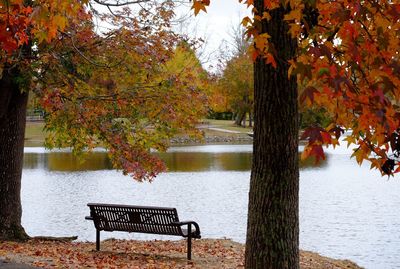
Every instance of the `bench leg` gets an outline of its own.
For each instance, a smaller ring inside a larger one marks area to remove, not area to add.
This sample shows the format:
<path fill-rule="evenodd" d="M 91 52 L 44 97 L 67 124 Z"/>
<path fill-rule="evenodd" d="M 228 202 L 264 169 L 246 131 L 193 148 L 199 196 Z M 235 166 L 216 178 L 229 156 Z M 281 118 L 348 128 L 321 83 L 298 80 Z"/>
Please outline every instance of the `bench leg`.
<path fill-rule="evenodd" d="M 191 246 L 192 248 L 191 243 L 192 243 L 191 240 L 191 224 L 188 224 L 188 231 L 187 246 L 187 259 L 190 260 L 191 260 Z"/>
<path fill-rule="evenodd" d="M 100 230 L 97 230 L 96 228 L 96 250 L 99 251 L 100 249 Z"/>

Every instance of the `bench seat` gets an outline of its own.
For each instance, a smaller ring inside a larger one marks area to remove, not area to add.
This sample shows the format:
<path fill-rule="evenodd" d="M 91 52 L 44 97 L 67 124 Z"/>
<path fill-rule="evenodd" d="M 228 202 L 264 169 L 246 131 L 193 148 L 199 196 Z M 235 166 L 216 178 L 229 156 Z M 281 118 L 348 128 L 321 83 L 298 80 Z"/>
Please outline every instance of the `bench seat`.
<path fill-rule="evenodd" d="M 111 204 L 89 203 L 88 206 L 90 209 L 90 216 L 86 217 L 87 220 L 93 220 L 96 230 L 96 250 L 100 250 L 100 231 L 109 231 L 107 232 L 119 231 L 158 234 L 180 236 L 187 238 L 187 258 L 191 260 L 191 238 L 201 238 L 199 225 L 193 221 L 188 221 L 180 222 L 176 208 L 147 206 L 125 205 Z"/>

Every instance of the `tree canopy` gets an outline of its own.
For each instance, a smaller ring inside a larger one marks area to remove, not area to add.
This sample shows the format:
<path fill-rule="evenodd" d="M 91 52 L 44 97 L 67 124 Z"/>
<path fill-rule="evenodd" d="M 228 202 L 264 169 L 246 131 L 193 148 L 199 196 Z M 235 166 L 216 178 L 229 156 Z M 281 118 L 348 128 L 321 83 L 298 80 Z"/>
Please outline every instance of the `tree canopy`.
<path fill-rule="evenodd" d="M 127 3 L 117 2 L 115 7 L 110 3 L 99 3 L 68 1 L 44 1 L 40 2 L 6 1 L 1 7 L 0 20 L 4 27 L 0 31 L 1 56 L 0 66 L 5 70 L 16 64 L 22 71 L 21 75 L 15 78 L 24 90 L 32 89 L 40 97 L 41 105 L 45 112 L 46 128 L 49 132 L 46 143 L 49 148 L 58 147 L 71 147 L 76 154 L 81 154 L 98 146 L 107 148 L 113 165 L 140 180 L 146 179 L 151 180 L 156 174 L 165 169 L 164 164 L 150 153 L 150 149 L 165 150 L 170 137 L 183 130 L 196 135 L 195 124 L 204 113 L 205 93 L 201 83 L 205 84 L 207 76 L 192 51 L 191 57 L 198 65 L 184 66 L 182 58 L 188 56 L 189 45 L 184 48 L 181 38 L 171 30 L 174 4 L 172 1 L 157 2 L 141 1 L 141 7 L 129 8 Z M 33 46 L 29 57 L 24 54 L 23 47 Z M 103 12 L 94 5 L 108 7 L 109 11 Z"/>

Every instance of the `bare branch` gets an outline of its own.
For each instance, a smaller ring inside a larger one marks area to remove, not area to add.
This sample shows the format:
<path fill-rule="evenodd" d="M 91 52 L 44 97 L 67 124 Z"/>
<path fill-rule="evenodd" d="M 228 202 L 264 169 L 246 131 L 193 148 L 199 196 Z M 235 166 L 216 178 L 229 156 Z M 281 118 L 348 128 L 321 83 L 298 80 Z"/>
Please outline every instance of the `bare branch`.
<path fill-rule="evenodd" d="M 134 4 L 145 3 L 151 1 L 149 0 L 145 0 L 127 1 L 120 1 L 118 0 L 114 2 L 110 2 L 97 0 L 92 0 L 97 4 L 109 7 L 120 7 Z"/>

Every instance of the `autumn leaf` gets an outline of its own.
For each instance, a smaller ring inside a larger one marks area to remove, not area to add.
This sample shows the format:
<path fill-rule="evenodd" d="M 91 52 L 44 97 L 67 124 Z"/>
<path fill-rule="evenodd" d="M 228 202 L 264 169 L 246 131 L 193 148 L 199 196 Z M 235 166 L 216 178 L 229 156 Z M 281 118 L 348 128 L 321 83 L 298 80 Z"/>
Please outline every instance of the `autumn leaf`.
<path fill-rule="evenodd" d="M 284 15 L 284 20 L 288 21 L 297 20 L 295 21 L 300 21 L 302 16 L 302 10 L 298 9 L 293 9 L 295 10 L 291 10 L 288 14 Z"/>
<path fill-rule="evenodd" d="M 314 101 L 314 96 L 318 91 L 315 87 L 309 86 L 303 90 L 303 91 L 300 96 L 300 102 L 303 103 L 308 99 L 312 104 Z"/>
<path fill-rule="evenodd" d="M 273 0 L 264 0 L 264 7 L 270 10 L 274 9 L 279 7 L 279 1 Z"/>
<path fill-rule="evenodd" d="M 205 0 L 204 2 L 204 0 L 200 1 L 198 0 L 194 0 L 193 2 L 192 9 L 194 10 L 194 14 L 197 15 L 198 15 L 200 11 L 202 11 L 207 12 L 206 7 L 207 6 L 209 5 L 209 0 Z"/>
<path fill-rule="evenodd" d="M 274 57 L 271 53 L 270 53 L 266 55 L 266 63 L 269 64 L 271 64 L 275 69 L 277 66 L 277 64 Z"/>

